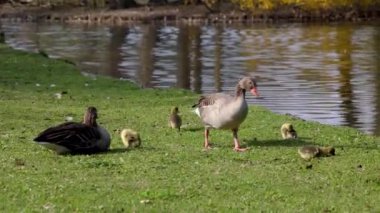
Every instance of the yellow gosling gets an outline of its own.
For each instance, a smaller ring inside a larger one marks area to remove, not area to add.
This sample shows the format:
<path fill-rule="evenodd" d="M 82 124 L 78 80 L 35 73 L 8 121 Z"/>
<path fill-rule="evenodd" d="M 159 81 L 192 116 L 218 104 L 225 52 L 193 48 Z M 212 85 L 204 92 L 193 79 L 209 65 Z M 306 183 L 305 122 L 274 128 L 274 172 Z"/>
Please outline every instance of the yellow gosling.
<path fill-rule="evenodd" d="M 123 129 L 120 134 L 122 141 L 126 148 L 132 148 L 139 147 L 141 144 L 141 140 L 139 135 L 140 134 L 135 131 L 130 129 Z"/>
<path fill-rule="evenodd" d="M 296 139 L 297 137 L 297 133 L 294 128 L 292 124 L 288 123 L 284 123 L 281 128 L 281 132 L 283 140 L 284 139 Z"/>

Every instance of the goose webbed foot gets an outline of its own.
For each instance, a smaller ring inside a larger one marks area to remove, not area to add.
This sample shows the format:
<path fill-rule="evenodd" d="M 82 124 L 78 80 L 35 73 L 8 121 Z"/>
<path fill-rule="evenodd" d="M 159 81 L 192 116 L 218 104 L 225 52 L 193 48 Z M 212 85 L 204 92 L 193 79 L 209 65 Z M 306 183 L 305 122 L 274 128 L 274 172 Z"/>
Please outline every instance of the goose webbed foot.
<path fill-rule="evenodd" d="M 234 141 L 234 151 L 240 152 L 244 152 L 244 151 L 248 150 L 248 148 L 244 148 L 240 147 L 240 143 L 239 142 L 237 132 L 238 134 L 238 129 L 232 129 Z"/>
<path fill-rule="evenodd" d="M 207 151 L 212 149 L 212 148 L 209 144 L 208 146 L 204 146 L 204 151 Z"/>
<path fill-rule="evenodd" d="M 248 150 L 249 148 L 233 147 L 235 148 L 233 150 L 237 152 L 243 152 Z"/>

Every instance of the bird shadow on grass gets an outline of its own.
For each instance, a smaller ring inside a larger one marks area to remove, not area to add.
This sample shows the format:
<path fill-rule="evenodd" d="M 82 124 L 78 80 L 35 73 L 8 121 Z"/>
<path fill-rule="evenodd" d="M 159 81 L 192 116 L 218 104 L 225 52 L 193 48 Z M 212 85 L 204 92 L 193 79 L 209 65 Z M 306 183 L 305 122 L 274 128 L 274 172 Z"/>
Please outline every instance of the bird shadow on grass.
<path fill-rule="evenodd" d="M 140 146 L 141 147 L 131 148 L 114 148 L 109 150 L 109 151 L 101 153 L 102 154 L 115 154 L 122 153 L 133 152 L 137 151 L 135 152 L 148 151 L 156 151 L 160 149 L 154 147 L 150 147 Z"/>
<path fill-rule="evenodd" d="M 68 156 L 91 155 L 99 155 L 114 154 L 119 153 L 128 152 L 131 150 L 124 148 L 113 148 L 115 149 L 106 150 L 108 151 L 98 152 L 93 152 L 95 153 L 87 152 L 77 152 L 61 154 L 63 156 Z"/>
<path fill-rule="evenodd" d="M 204 130 L 204 127 L 190 127 L 188 128 L 182 128 L 181 131 L 186 131 L 195 132 Z"/>
<path fill-rule="evenodd" d="M 250 139 L 246 139 L 241 141 L 241 148 L 257 147 L 264 146 L 262 147 L 268 146 L 266 147 L 273 146 L 296 147 L 297 147 L 305 145 L 315 145 L 319 146 L 319 144 L 313 143 L 310 140 L 310 138 L 304 137 L 300 138 L 294 139 L 289 139 L 285 140 L 281 139 L 260 140 L 255 139 L 257 138 Z M 210 144 L 211 147 L 216 149 L 221 148 L 233 147 L 233 142 L 230 143 L 232 144 L 221 145 L 224 144 L 220 141 L 211 141 Z"/>
<path fill-rule="evenodd" d="M 63 156 L 68 156 L 85 155 L 102 155 L 115 154 L 131 152 L 136 151 L 146 151 L 144 150 L 152 151 L 156 151 L 159 149 L 152 147 L 140 147 L 136 148 L 114 148 L 107 151 L 102 152 L 90 153 L 86 153 L 80 152 L 74 153 L 60 154 Z"/>
<path fill-rule="evenodd" d="M 313 144 L 313 145 L 319 145 L 317 144 L 310 143 L 312 142 L 306 138 L 298 138 L 296 139 L 288 139 L 286 140 L 282 139 L 278 139 L 262 140 L 252 139 L 246 140 L 244 141 L 247 147 L 262 146 L 276 146 L 293 147 L 297 147 L 305 145 Z"/>
<path fill-rule="evenodd" d="M 335 145 L 332 147 L 344 150 L 346 148 L 360 149 L 369 150 L 378 150 L 379 148 L 379 146 L 375 145 L 358 144 L 357 145 L 355 144 L 351 144 L 353 145 Z"/>
<path fill-rule="evenodd" d="M 315 143 L 311 138 L 305 137 L 299 137 L 301 138 L 293 139 L 289 139 L 285 140 L 281 139 L 276 139 L 262 140 L 252 139 L 244 140 L 243 147 L 260 147 L 258 146 L 266 147 L 273 146 L 273 147 L 277 146 L 290 147 L 298 147 L 306 145 L 313 145 L 323 147 L 329 146 L 333 146 L 335 148 L 341 149 L 350 148 L 367 149 L 371 150 L 374 149 L 378 149 L 378 146 L 374 144 L 344 144 L 346 145 L 325 144 Z"/>
<path fill-rule="evenodd" d="M 111 149 L 106 152 L 100 153 L 103 154 L 114 154 L 127 152 L 131 151 L 131 149 L 123 148 L 115 148 Z"/>

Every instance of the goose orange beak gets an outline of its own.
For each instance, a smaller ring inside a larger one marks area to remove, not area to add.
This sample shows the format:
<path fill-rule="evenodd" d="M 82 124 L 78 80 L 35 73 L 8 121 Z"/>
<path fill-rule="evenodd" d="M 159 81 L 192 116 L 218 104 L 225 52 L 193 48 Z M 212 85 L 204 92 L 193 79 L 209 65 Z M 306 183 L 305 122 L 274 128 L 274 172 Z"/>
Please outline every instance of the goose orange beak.
<path fill-rule="evenodd" d="M 253 95 L 259 97 L 259 94 L 256 87 L 253 87 L 250 91 Z"/>

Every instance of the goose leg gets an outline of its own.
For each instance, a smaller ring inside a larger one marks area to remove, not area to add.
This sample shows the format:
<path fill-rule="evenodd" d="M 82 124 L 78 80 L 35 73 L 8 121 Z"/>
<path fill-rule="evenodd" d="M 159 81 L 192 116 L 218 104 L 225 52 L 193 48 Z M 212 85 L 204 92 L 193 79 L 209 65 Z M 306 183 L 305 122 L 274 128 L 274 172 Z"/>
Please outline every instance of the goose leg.
<path fill-rule="evenodd" d="M 209 138 L 208 140 L 209 136 L 209 129 L 207 128 L 205 128 L 204 137 L 205 137 L 204 146 L 205 149 L 210 149 L 211 148 L 209 142 Z"/>
<path fill-rule="evenodd" d="M 238 136 L 238 129 L 232 129 L 233 133 L 234 145 L 234 150 L 240 152 L 245 151 L 248 149 L 246 148 L 241 148 L 239 143 Z"/>

